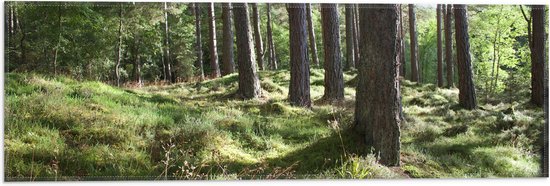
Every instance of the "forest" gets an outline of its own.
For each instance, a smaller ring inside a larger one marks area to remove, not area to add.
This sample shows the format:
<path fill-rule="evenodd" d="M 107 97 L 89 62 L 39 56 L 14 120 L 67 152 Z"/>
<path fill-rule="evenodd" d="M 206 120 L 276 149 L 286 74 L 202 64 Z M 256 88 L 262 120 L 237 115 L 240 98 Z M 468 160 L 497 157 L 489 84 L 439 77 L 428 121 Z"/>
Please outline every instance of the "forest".
<path fill-rule="evenodd" d="M 325 179 L 548 177 L 548 122 L 548 29 L 548 6 L 542 5 L 383 4 L 231 3 L 157 2 L 37 2 L 5 1 L 4 6 L 4 174 L 6 181 L 145 180 Z"/>

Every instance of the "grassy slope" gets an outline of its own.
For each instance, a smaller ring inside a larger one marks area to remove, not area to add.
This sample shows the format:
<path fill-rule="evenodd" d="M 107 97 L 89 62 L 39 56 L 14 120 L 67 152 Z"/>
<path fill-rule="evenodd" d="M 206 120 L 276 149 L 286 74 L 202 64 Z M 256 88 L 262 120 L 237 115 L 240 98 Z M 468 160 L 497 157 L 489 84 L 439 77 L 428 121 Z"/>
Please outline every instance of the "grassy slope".
<path fill-rule="evenodd" d="M 457 89 L 439 89 L 429 85 L 419 86 L 403 80 L 402 90 L 406 122 L 402 127 L 402 167 L 390 168 L 376 164 L 376 157 L 363 148 L 358 137 L 347 129 L 353 121 L 354 88 L 346 88 L 346 102 L 337 107 L 317 104 L 310 110 L 289 106 L 285 100 L 288 93 L 288 71 L 260 72 L 265 95 L 262 99 L 245 101 L 233 99 L 231 94 L 237 89 L 236 74 L 196 84 L 178 84 L 167 86 L 151 86 L 139 89 L 119 89 L 97 82 L 77 82 L 64 77 L 50 78 L 28 74 L 8 74 L 6 78 L 5 136 L 6 176 L 8 180 L 141 179 L 246 179 L 269 178 L 379 178 L 412 177 L 486 177 L 535 176 L 539 170 L 538 155 L 533 154 L 538 148 L 536 140 L 543 123 L 543 110 L 531 107 L 523 100 L 509 104 L 482 105 L 482 109 L 467 111 L 456 108 Z M 312 99 L 319 99 L 323 93 L 323 70 L 311 70 Z M 347 87 L 354 87 L 351 73 L 345 75 Z M 115 175 L 127 177 L 103 177 Z"/>

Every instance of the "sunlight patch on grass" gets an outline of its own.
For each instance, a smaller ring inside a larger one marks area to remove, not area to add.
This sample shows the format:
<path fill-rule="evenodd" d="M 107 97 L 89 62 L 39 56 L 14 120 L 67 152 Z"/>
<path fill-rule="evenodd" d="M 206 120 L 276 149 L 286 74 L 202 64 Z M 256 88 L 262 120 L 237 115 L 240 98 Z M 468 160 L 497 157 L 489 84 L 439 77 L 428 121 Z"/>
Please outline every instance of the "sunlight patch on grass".
<path fill-rule="evenodd" d="M 237 74 L 204 81 L 123 89 L 92 81 L 79 82 L 65 77 L 50 78 L 31 74 L 7 74 L 5 107 L 6 123 L 6 174 L 11 177 L 50 176 L 68 180 L 89 176 L 115 175 L 158 176 L 166 170 L 171 175 L 176 175 L 186 161 L 194 166 L 204 165 L 204 169 L 194 171 L 198 174 L 209 174 L 208 179 L 240 179 L 280 173 L 292 178 L 388 178 L 403 177 L 398 172 L 413 177 L 429 178 L 484 177 L 530 177 L 538 174 L 538 137 L 544 123 L 542 110 L 531 106 L 524 100 L 496 105 L 481 103 L 480 109 L 470 111 L 458 108 L 458 89 L 442 89 L 429 84 L 420 85 L 406 80 L 401 80 L 403 110 L 406 122 L 402 123 L 402 167 L 390 168 L 380 165 L 358 141 L 362 140 L 352 132 L 355 90 L 356 72 L 345 72 L 345 103 L 337 106 L 326 104 L 305 108 L 291 106 L 287 100 L 290 75 L 288 70 L 259 72 L 262 88 L 266 96 L 256 100 L 240 100 L 230 96 L 236 92 L 238 78 Z M 319 99 L 324 93 L 323 69 L 311 69 L 311 100 Z M 168 168 L 164 162 L 168 156 L 170 160 Z M 173 179 L 190 179 L 185 177 L 177 177 Z M 264 172 L 252 172 L 261 168 Z"/>

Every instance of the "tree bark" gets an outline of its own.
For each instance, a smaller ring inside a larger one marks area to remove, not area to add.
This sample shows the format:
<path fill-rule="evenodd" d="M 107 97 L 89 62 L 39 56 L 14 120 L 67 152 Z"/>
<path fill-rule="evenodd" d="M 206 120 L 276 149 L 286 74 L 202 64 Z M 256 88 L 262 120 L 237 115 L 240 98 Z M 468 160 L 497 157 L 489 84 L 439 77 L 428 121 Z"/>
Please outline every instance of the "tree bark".
<path fill-rule="evenodd" d="M 359 20 L 358 5 L 356 4 L 354 4 L 353 12 L 354 22 L 353 24 L 354 40 L 355 54 L 354 59 L 356 63 L 356 66 L 360 61 L 360 57 L 359 42 L 360 37 L 359 32 Z"/>
<path fill-rule="evenodd" d="M 10 3 L 6 3 L 5 6 L 6 7 L 5 10 L 7 11 L 5 15 L 6 19 L 5 23 L 5 27 L 7 30 L 8 31 L 4 33 L 6 34 L 10 34 L 7 36 L 11 36 L 13 28 L 13 23 L 12 25 L 13 19 L 12 6 Z"/>
<path fill-rule="evenodd" d="M 268 34 L 267 41 L 269 57 L 269 66 L 271 70 L 276 70 L 278 67 L 278 63 L 276 57 L 275 47 L 273 39 L 272 30 L 271 11 L 271 5 L 270 3 L 266 3 L 267 5 L 267 36 Z"/>
<path fill-rule="evenodd" d="M 163 55 L 164 53 L 165 68 L 164 70 L 166 75 L 165 77 L 165 81 L 172 82 L 173 82 L 173 80 L 171 70 L 171 61 L 170 52 L 169 48 L 170 48 L 169 32 L 168 13 L 168 7 L 166 2 L 164 2 L 164 10 L 163 8 L 164 16 L 164 46 Z"/>
<path fill-rule="evenodd" d="M 531 76 L 531 103 L 540 107 L 542 107 L 544 99 L 544 83 L 545 71 L 544 73 L 546 59 L 545 61 L 545 51 L 546 38 L 545 25 L 545 5 L 534 5 L 531 7 L 532 27 L 532 35 L 531 62 L 532 60 L 531 71 L 532 75 Z"/>
<path fill-rule="evenodd" d="M 161 56 L 160 55 L 160 60 L 162 63 L 162 67 L 161 69 L 162 73 L 162 77 L 163 81 L 166 81 L 167 73 L 166 75 L 166 70 L 165 70 L 167 67 L 166 62 L 164 56 L 164 41 L 161 41 L 161 44 L 159 48 L 161 52 L 162 50 L 163 52 Z"/>
<path fill-rule="evenodd" d="M 260 84 L 255 64 L 254 47 L 252 34 L 252 30 L 250 24 L 248 9 L 248 5 L 245 3 L 235 3 L 235 6 L 233 7 L 234 13 L 234 18 L 236 33 L 237 54 L 238 68 L 238 72 L 239 80 L 238 85 L 239 87 L 237 93 L 240 96 L 245 99 L 250 99 L 259 97 L 261 95 L 261 91 Z"/>
<path fill-rule="evenodd" d="M 216 30 L 215 26 L 216 26 L 215 22 L 214 3 L 209 3 L 209 7 L 208 14 L 210 21 L 209 19 L 209 24 L 210 44 L 210 62 L 211 70 L 212 70 L 210 75 L 212 78 L 216 78 L 220 77 L 220 72 L 218 64 L 217 42 L 216 37 Z"/>
<path fill-rule="evenodd" d="M 140 41 L 139 36 L 134 35 L 134 47 L 133 45 L 134 51 L 133 53 L 134 57 L 134 79 L 138 87 L 141 87 L 142 85 L 141 72 L 141 64 L 139 50 Z"/>
<path fill-rule="evenodd" d="M 19 18 L 16 10 L 18 9 L 14 8 L 14 15 L 15 23 L 22 36 L 21 35 L 20 44 L 20 51 L 19 64 L 24 65 L 26 65 L 27 61 L 26 59 L 27 51 L 25 45 L 24 45 L 26 40 L 27 34 L 25 33 L 25 29 L 24 25 Z"/>
<path fill-rule="evenodd" d="M 401 65 L 400 74 L 404 79 L 406 76 L 406 70 L 405 51 L 405 35 L 403 27 L 403 21 L 404 23 L 403 16 L 403 12 L 402 5 L 399 5 L 399 17 L 400 25 L 399 29 L 400 39 L 400 45 L 401 49 L 400 54 L 400 63 Z"/>
<path fill-rule="evenodd" d="M 323 66 L 325 71 L 324 82 L 324 93 L 323 100 L 332 101 L 344 100 L 344 89 L 340 45 L 339 20 L 338 10 L 338 6 L 335 4 L 321 4 L 322 29 L 323 35 L 324 57 L 325 61 Z"/>
<path fill-rule="evenodd" d="M 416 17 L 415 13 L 414 6 L 413 4 L 409 4 L 409 19 L 410 43 L 411 51 L 410 49 L 411 71 L 411 81 L 415 82 L 419 82 L 419 74 L 418 69 L 419 71 L 418 58 L 418 44 L 417 40 L 416 21 Z"/>
<path fill-rule="evenodd" d="M 4 41 L 5 54 L 4 59 L 6 63 L 7 64 L 12 60 L 12 45 L 11 41 L 13 36 L 12 33 L 13 28 L 12 25 L 13 16 L 12 9 L 12 4 L 8 2 L 6 2 L 4 6 L 6 11 L 5 14 L 5 23 L 4 21 L 6 31 L 4 33 L 5 43 Z M 9 72 L 9 67 L 10 66 L 6 65 L 5 68 L 6 72 Z"/>
<path fill-rule="evenodd" d="M 222 50 L 223 54 L 222 59 L 222 76 L 224 76 L 230 74 L 234 72 L 234 43 L 233 37 L 234 37 L 232 29 L 231 8 L 231 3 L 223 3 L 222 7 L 223 27 L 223 46 Z"/>
<path fill-rule="evenodd" d="M 307 49 L 307 33 L 306 20 L 311 20 L 306 18 L 307 11 L 306 8 L 306 4 L 288 4 L 287 8 L 289 15 L 289 31 L 290 47 L 290 68 L 291 74 L 289 92 L 289 100 L 292 105 L 306 107 L 311 107 L 310 90 L 310 84 L 309 63 Z"/>
<path fill-rule="evenodd" d="M 358 66 L 359 76 L 357 91 L 355 115 L 355 128 L 362 134 L 368 147 L 373 147 L 375 151 L 374 153 L 380 156 L 380 163 L 389 166 L 400 165 L 400 126 L 402 121 L 401 116 L 401 102 L 399 84 L 399 55 L 400 51 L 398 27 L 399 27 L 399 20 L 398 5 L 383 5 L 365 4 L 360 10 L 360 33 L 363 37 L 360 38 L 361 61 Z"/>
<path fill-rule="evenodd" d="M 307 3 L 309 4 L 306 4 L 306 15 L 308 32 L 309 36 L 308 35 L 309 41 L 310 50 L 311 54 L 311 57 L 315 66 L 319 66 L 319 60 L 317 52 L 317 48 L 315 35 L 312 18 L 312 13 L 311 4 Z"/>
<path fill-rule="evenodd" d="M 467 11 L 465 5 L 454 5 L 455 26 L 456 34 L 457 55 L 457 59 L 459 78 L 459 103 L 463 108 L 471 110 L 476 108 L 476 100 L 475 89 L 472 78 L 472 68 L 470 52 L 470 45 L 469 41 L 468 28 Z"/>
<path fill-rule="evenodd" d="M 120 86 L 120 67 L 122 55 L 122 30 L 123 24 L 122 15 L 123 5 L 121 2 L 119 10 L 119 24 L 118 35 L 117 52 L 117 56 L 115 68 L 115 73 L 117 86 Z"/>
<path fill-rule="evenodd" d="M 264 54 L 263 43 L 261 35 L 260 24 L 259 12 L 257 7 L 257 3 L 251 3 L 253 11 L 253 16 L 254 34 L 255 44 L 256 54 L 256 58 L 259 69 L 260 70 L 264 70 L 264 62 L 263 58 Z"/>
<path fill-rule="evenodd" d="M 346 40 L 346 61 L 345 70 L 349 70 L 353 68 L 355 68 L 355 54 L 354 33 L 354 10 L 355 6 L 352 4 L 349 4 L 345 5 L 345 18 Z"/>
<path fill-rule="evenodd" d="M 438 87 L 442 87 L 444 86 L 443 77 L 443 57 L 442 38 L 442 6 L 444 5 L 438 4 L 437 7 L 437 83 Z"/>
<path fill-rule="evenodd" d="M 452 5 L 448 4 L 446 9 L 446 13 L 444 22 L 445 32 L 445 53 L 446 71 L 446 75 L 447 87 L 449 88 L 454 87 L 453 74 L 453 57 L 452 52 L 453 54 L 452 29 Z"/>
<path fill-rule="evenodd" d="M 54 76 L 58 75 L 57 74 L 57 65 L 58 53 L 60 46 L 61 42 L 62 30 L 62 6 L 59 6 L 58 9 L 58 38 L 57 43 L 54 50 L 54 55 L 53 66 Z"/>
<path fill-rule="evenodd" d="M 202 82 L 204 79 L 203 60 L 202 46 L 201 31 L 201 17 L 200 6 L 202 6 L 198 3 L 194 3 L 195 25 L 196 44 L 197 60 L 195 63 L 195 67 L 197 70 L 197 74 Z"/>

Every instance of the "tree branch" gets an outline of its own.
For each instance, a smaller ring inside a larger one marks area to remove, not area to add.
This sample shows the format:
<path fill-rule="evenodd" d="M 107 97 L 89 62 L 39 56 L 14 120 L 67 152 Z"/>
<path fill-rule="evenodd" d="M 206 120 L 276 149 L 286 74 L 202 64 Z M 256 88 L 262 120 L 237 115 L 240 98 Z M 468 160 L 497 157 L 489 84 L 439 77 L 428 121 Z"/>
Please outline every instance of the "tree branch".
<path fill-rule="evenodd" d="M 527 22 L 527 27 L 529 47 L 532 48 L 532 42 L 533 44 L 532 40 L 531 25 L 531 18 L 527 18 L 527 17 L 524 10 L 523 11 L 523 7 L 524 6 L 520 5 L 520 9 L 524 18 Z"/>
<path fill-rule="evenodd" d="M 518 5 L 520 6 L 520 9 L 524 18 L 528 23 L 532 21 L 531 20 L 529 17 L 528 19 L 525 13 L 522 5 Z"/>

